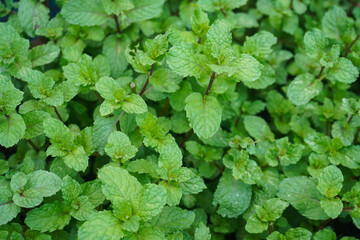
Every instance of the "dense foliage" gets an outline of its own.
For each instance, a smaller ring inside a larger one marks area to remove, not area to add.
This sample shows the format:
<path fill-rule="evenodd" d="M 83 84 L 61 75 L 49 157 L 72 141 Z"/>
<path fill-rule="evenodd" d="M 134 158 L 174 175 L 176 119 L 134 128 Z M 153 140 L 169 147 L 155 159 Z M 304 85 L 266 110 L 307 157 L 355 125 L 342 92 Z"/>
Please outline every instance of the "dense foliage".
<path fill-rule="evenodd" d="M 360 147 L 359 143 L 360 113 L 359 87 L 360 48 L 360 6 L 356 0 L 193 0 L 54 0 L 4 0 L 0 4 L 0 239 L 161 240 L 202 240 L 243 239 L 294 240 L 350 240 L 360 236 Z"/>

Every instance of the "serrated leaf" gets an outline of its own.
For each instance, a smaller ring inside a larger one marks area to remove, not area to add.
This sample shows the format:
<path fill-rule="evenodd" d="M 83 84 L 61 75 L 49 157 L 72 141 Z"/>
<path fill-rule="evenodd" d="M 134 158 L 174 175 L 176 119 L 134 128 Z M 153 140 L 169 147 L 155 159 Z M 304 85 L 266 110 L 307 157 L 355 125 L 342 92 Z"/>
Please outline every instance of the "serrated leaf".
<path fill-rule="evenodd" d="M 32 48 L 29 53 L 29 56 L 31 60 L 32 64 L 33 67 L 45 65 L 50 63 L 54 61 L 58 56 L 60 52 L 60 48 L 56 45 L 52 44 L 54 43 L 49 42 L 48 44 L 45 44 Z"/>
<path fill-rule="evenodd" d="M 210 240 L 211 238 L 210 229 L 202 222 L 201 221 L 195 230 L 195 235 L 194 233 L 195 240 Z"/>
<path fill-rule="evenodd" d="M 330 198 L 335 196 L 341 191 L 344 178 L 342 173 L 340 169 L 333 165 L 325 168 L 321 173 L 319 178 L 319 182 L 317 186 L 317 189 L 323 194 Z"/>
<path fill-rule="evenodd" d="M 327 45 L 328 43 L 324 33 L 320 30 L 316 28 L 314 28 L 304 34 L 304 41 L 306 52 L 310 57 L 315 58 L 320 57 L 323 50 Z"/>
<path fill-rule="evenodd" d="M 100 169 L 98 174 L 98 178 L 100 179 L 103 184 L 102 186 L 103 192 L 106 198 L 112 201 L 114 204 L 124 202 L 130 205 L 136 206 L 135 203 L 139 200 L 142 189 L 141 185 L 136 178 L 132 176 L 125 170 L 118 167 L 107 166 Z"/>
<path fill-rule="evenodd" d="M 165 1 L 166 0 L 136 0 L 138 1 L 133 1 L 134 7 L 125 13 L 130 22 L 138 22 L 157 17 L 161 14 L 162 10 L 162 7 Z"/>
<path fill-rule="evenodd" d="M 256 116 L 245 116 L 244 118 L 244 122 L 245 128 L 250 135 L 251 136 L 258 140 L 267 140 L 265 139 L 272 141 L 274 140 L 274 135 L 265 121 L 265 120 L 260 117 Z"/>
<path fill-rule="evenodd" d="M 186 103 L 185 107 L 186 115 L 190 123 L 190 125 L 194 130 L 194 132 L 200 137 L 206 139 L 212 137 L 216 133 L 220 126 L 221 121 L 222 109 L 216 98 L 211 96 L 207 96 L 203 97 L 200 93 L 192 93 L 186 98 L 185 103 Z"/>
<path fill-rule="evenodd" d="M 340 215 L 343 210 L 343 202 L 338 198 L 323 198 L 325 199 L 321 199 L 320 204 L 323 209 L 328 216 L 334 219 Z"/>
<path fill-rule="evenodd" d="M 33 209 L 26 214 L 25 222 L 31 229 L 36 230 L 43 232 L 52 232 L 56 230 L 60 230 L 64 228 L 70 221 L 71 217 L 68 213 L 68 210 L 65 204 L 57 201 L 53 201 L 55 202 L 45 204 L 38 208 Z"/>
<path fill-rule="evenodd" d="M 116 218 L 113 215 L 110 211 L 101 211 L 94 215 L 79 228 L 78 235 L 78 240 L 97 240 L 101 239 L 114 240 L 119 240 L 123 238 L 124 234 L 122 230 L 120 221 Z"/>
<path fill-rule="evenodd" d="M 43 27 L 48 23 L 49 19 L 49 9 L 42 4 L 41 2 L 37 2 L 36 0 L 21 0 L 19 4 L 19 8 L 18 13 L 20 23 L 23 28 L 27 34 L 31 37 L 35 37 L 35 30 L 39 28 L 39 27 Z"/>
<path fill-rule="evenodd" d="M 241 52 L 249 54 L 261 60 L 267 58 L 272 52 L 272 45 L 276 44 L 277 40 L 277 38 L 271 33 L 267 31 L 261 31 L 257 33 L 250 37 L 247 36 L 244 45 Z"/>
<path fill-rule="evenodd" d="M 4 147 L 8 148 L 15 145 L 24 135 L 25 133 L 25 124 L 23 119 L 20 114 L 14 113 L 10 114 L 6 116 L 2 115 L 0 117 L 0 145 L 4 146 Z"/>
<path fill-rule="evenodd" d="M 123 110 L 128 113 L 134 113 L 138 114 L 142 113 L 147 112 L 147 106 L 145 102 L 142 97 L 137 94 L 131 94 L 123 100 L 122 107 Z"/>
<path fill-rule="evenodd" d="M 139 204 L 139 210 L 138 208 L 137 213 L 144 221 L 149 220 L 160 213 L 166 203 L 166 193 L 165 189 L 161 187 L 154 184 L 147 184 L 146 186 L 145 184 Z"/>
<path fill-rule="evenodd" d="M 334 5 L 330 10 L 326 12 L 322 20 L 322 28 L 328 38 L 335 39 L 341 39 L 341 37 L 348 26 L 347 25 L 348 18 L 346 13 L 341 7 Z"/>
<path fill-rule="evenodd" d="M 321 81 L 317 79 L 312 75 L 308 73 L 306 73 L 298 76 L 291 82 L 287 90 L 287 95 L 289 99 L 293 104 L 298 105 L 303 105 L 307 103 L 313 98 L 317 96 L 321 91 L 323 87 L 323 85 Z"/>
<path fill-rule="evenodd" d="M 192 76 L 199 78 L 201 74 L 206 74 L 207 70 L 205 69 L 206 59 L 204 55 L 197 53 L 194 45 L 189 43 L 183 42 L 183 43 L 174 45 L 170 48 L 168 54 L 167 52 L 166 59 L 167 63 L 172 70 L 177 74 L 183 77 Z"/>
<path fill-rule="evenodd" d="M 68 23 L 72 24 L 76 24 L 82 26 L 92 26 L 101 25 L 106 22 L 108 18 L 103 7 L 101 0 L 96 0 L 89 2 L 85 0 L 74 0 L 70 1 L 66 1 L 61 10 L 61 14 L 62 14 Z"/>
<path fill-rule="evenodd" d="M 220 180 L 216 190 L 214 194 L 213 205 L 220 205 L 217 211 L 221 216 L 225 217 L 234 218 L 240 215 L 249 207 L 252 194 L 251 186 L 244 183 L 240 180 L 235 180 L 230 173 L 224 173 Z"/>
<path fill-rule="evenodd" d="M 166 233 L 169 233 L 174 232 L 178 230 L 182 230 L 188 228 L 193 222 L 195 218 L 195 214 L 193 212 L 183 209 L 176 207 L 164 207 L 161 213 L 151 220 L 151 223 L 155 226 L 161 230 Z"/>
<path fill-rule="evenodd" d="M 134 157 L 137 151 L 136 147 L 132 146 L 131 142 L 127 135 L 121 132 L 116 131 L 111 133 L 108 139 L 108 142 L 105 148 L 106 153 L 115 161 L 120 161 L 123 163 Z"/>
<path fill-rule="evenodd" d="M 357 68 L 352 64 L 351 60 L 350 60 L 346 58 L 340 57 L 338 61 L 334 64 L 334 66 L 329 69 L 327 74 L 326 77 L 327 78 L 334 81 L 338 81 L 344 83 L 352 83 L 356 81 L 359 75 L 359 72 Z"/>
<path fill-rule="evenodd" d="M 300 177 L 294 177 L 286 178 L 280 183 L 278 195 L 279 198 L 284 200 L 291 204 L 294 208 L 298 210 L 300 214 L 310 219 L 319 220 L 323 219 L 327 219 L 327 216 L 323 210 L 320 205 L 321 193 L 317 189 L 315 183 L 311 179 L 307 177 L 302 176 Z"/>

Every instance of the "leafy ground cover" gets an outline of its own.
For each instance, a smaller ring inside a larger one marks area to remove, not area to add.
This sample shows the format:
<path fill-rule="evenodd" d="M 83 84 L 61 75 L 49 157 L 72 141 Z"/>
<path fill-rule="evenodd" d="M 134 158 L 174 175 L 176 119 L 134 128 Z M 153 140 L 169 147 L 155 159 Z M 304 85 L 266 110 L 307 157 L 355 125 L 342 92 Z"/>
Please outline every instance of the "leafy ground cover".
<path fill-rule="evenodd" d="M 52 1 L 22 0 L 18 1 L 4 0 L 0 5 L 0 239 L 161 240 L 223 240 L 227 239 L 310 240 L 353 240 L 360 236 L 360 152 L 359 137 L 360 121 L 359 78 L 360 56 L 360 7 L 357 1 L 323 0 L 193 0 L 62 0 Z"/>

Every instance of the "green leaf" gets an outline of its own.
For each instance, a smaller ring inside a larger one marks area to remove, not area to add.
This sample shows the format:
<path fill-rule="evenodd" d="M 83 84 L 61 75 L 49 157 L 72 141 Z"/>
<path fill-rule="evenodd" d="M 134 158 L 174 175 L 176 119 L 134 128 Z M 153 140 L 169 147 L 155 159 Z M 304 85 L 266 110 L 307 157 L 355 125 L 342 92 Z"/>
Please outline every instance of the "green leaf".
<path fill-rule="evenodd" d="M 190 20 L 191 24 L 191 27 L 194 33 L 200 37 L 203 37 L 207 32 L 209 28 L 209 24 L 210 22 L 207 14 L 200 9 L 198 8 L 197 7 L 194 11 L 193 15 L 192 15 Z"/>
<path fill-rule="evenodd" d="M 88 165 L 88 157 L 83 147 L 84 146 L 76 146 L 76 145 L 70 150 L 69 150 L 68 154 L 64 156 L 63 157 L 65 164 L 71 168 L 75 169 L 77 171 L 85 171 Z"/>
<path fill-rule="evenodd" d="M 43 27 L 48 23 L 49 19 L 49 9 L 44 5 L 42 3 L 35 0 L 21 0 L 19 4 L 18 15 L 21 26 L 30 37 L 35 37 L 35 30 L 39 28 L 39 27 Z"/>
<path fill-rule="evenodd" d="M 211 238 L 210 229 L 202 222 L 201 221 L 195 230 L 195 235 L 194 233 L 195 240 L 211 240 Z"/>
<path fill-rule="evenodd" d="M 334 64 L 334 66 L 329 69 L 326 78 L 334 81 L 338 81 L 344 83 L 352 83 L 356 81 L 359 75 L 359 73 L 358 68 L 354 66 L 350 59 L 340 57 L 338 61 Z"/>
<path fill-rule="evenodd" d="M 110 68 L 109 68 L 107 60 L 101 55 L 93 59 L 88 55 L 84 53 L 78 61 L 74 63 L 70 63 L 63 67 L 64 75 L 73 85 L 78 86 L 93 86 L 101 77 L 108 76 L 110 72 Z M 73 2 L 75 1 L 70 1 Z"/>
<path fill-rule="evenodd" d="M 186 103 L 185 107 L 186 115 L 190 123 L 190 127 L 194 128 L 194 131 L 199 137 L 207 139 L 213 136 L 218 130 L 220 126 L 221 121 L 222 109 L 217 100 L 217 99 L 211 96 L 203 96 L 199 93 L 192 93 L 186 98 L 185 103 Z"/>
<path fill-rule="evenodd" d="M 25 133 L 25 124 L 23 119 L 20 114 L 14 113 L 12 113 L 8 115 L 0 115 L 0 145 L 1 145 L 7 148 L 11 147 L 18 143 L 19 140 L 22 139 Z"/>
<path fill-rule="evenodd" d="M 298 75 L 290 84 L 287 90 L 287 95 L 289 99 L 293 104 L 298 105 L 303 105 L 307 103 L 313 98 L 317 96 L 321 91 L 323 87 L 323 85 L 321 81 L 315 78 L 312 74 L 306 73 L 304 74 Z"/>
<path fill-rule="evenodd" d="M 151 223 L 165 233 L 170 233 L 188 228 L 194 221 L 195 217 L 194 213 L 190 211 L 176 207 L 166 207 L 168 206 L 164 207 L 161 213 L 151 220 Z"/>
<path fill-rule="evenodd" d="M 58 56 L 60 52 L 60 48 L 56 45 L 52 44 L 54 43 L 49 42 L 49 43 L 37 46 L 33 48 L 29 51 L 29 56 L 31 60 L 32 64 L 33 67 L 45 65 L 50 63 L 54 61 Z"/>
<path fill-rule="evenodd" d="M 0 23 L 0 65 L 5 66 L 7 70 L 13 75 L 18 75 L 19 71 L 20 70 L 25 67 L 31 67 L 31 63 L 28 59 L 29 40 L 22 38 L 16 30 L 11 26 L 5 23 Z M 2 75 L 0 78 L 3 78 Z"/>
<path fill-rule="evenodd" d="M 103 46 L 102 53 L 107 59 L 109 61 L 111 73 L 111 77 L 115 78 L 120 77 L 120 75 L 124 72 L 128 65 L 125 54 L 125 50 L 127 45 L 128 40 L 123 38 L 119 38 L 116 34 L 112 34 L 104 40 Z M 106 1 L 112 2 L 111 0 L 103 0 Z M 123 2 L 122 0 L 119 1 Z"/>
<path fill-rule="evenodd" d="M 60 230 L 64 228 L 70 221 L 71 217 L 68 212 L 67 206 L 63 202 L 53 201 L 55 202 L 45 204 L 38 208 L 33 209 L 26 214 L 25 222 L 31 229 L 36 230 L 43 232 L 52 232 L 56 230 Z"/>
<path fill-rule="evenodd" d="M 249 159 L 249 157 L 248 153 L 244 150 L 230 149 L 226 155 L 223 158 L 224 165 L 228 168 L 232 169 L 232 174 L 235 179 L 241 179 L 244 183 L 249 184 L 254 184 L 258 181 L 259 181 L 262 175 L 260 167 L 259 167 L 255 161 Z"/>
<path fill-rule="evenodd" d="M 321 56 L 323 49 L 327 46 L 328 42 L 326 38 L 324 33 L 320 30 L 316 28 L 313 28 L 313 29 L 305 33 L 304 40 L 305 47 L 307 55 L 313 58 L 317 58 Z"/>
<path fill-rule="evenodd" d="M 273 51 L 271 47 L 277 42 L 277 38 L 271 33 L 267 31 L 261 31 L 257 33 L 250 37 L 247 36 L 243 47 L 242 50 L 243 53 L 249 54 L 261 60 L 267 58 L 272 52 Z"/>
<path fill-rule="evenodd" d="M 285 235 L 287 240 L 310 240 L 312 235 L 312 234 L 309 230 L 299 227 L 297 228 L 291 228 L 291 229 L 287 231 Z"/>
<path fill-rule="evenodd" d="M 116 130 L 115 125 L 117 121 L 116 120 L 118 116 L 114 116 L 114 117 L 107 118 L 103 117 L 98 117 L 94 122 L 94 126 L 92 130 L 93 140 L 94 147 L 95 147 L 100 154 L 104 154 L 104 149 L 107 143 L 107 140 L 110 134 L 115 130 Z"/>
<path fill-rule="evenodd" d="M 162 11 L 163 3 L 164 5 L 165 0 L 138 0 L 136 1 L 132 1 L 134 8 L 131 9 L 125 13 L 127 18 L 129 22 L 137 22 L 158 17 L 159 17 Z"/>
<path fill-rule="evenodd" d="M 274 140 L 274 135 L 265 121 L 265 120 L 260 117 L 256 116 L 245 116 L 244 119 L 244 123 L 246 131 L 253 137 L 257 140 L 267 140 L 265 139 L 272 141 Z"/>
<path fill-rule="evenodd" d="M 70 201 L 75 200 L 79 197 L 82 192 L 82 189 L 80 185 L 77 181 L 73 179 L 69 176 L 68 175 L 63 178 L 61 186 L 62 195 L 64 199 Z"/>
<path fill-rule="evenodd" d="M 60 88 L 54 88 L 55 82 L 51 77 L 46 77 L 42 72 L 34 70 L 29 70 L 26 74 L 25 78 L 28 83 L 28 84 L 30 91 L 34 97 L 40 99 L 46 103 L 53 106 L 59 106 L 63 104 L 64 98 L 63 94 L 60 90 Z"/>
<path fill-rule="evenodd" d="M 119 161 L 123 163 L 134 157 L 137 151 L 137 148 L 131 145 L 131 142 L 127 135 L 121 132 L 116 131 L 111 133 L 108 139 L 108 142 L 105 148 L 105 152 L 115 161 Z"/>
<path fill-rule="evenodd" d="M 93 26 L 105 24 L 108 18 L 103 7 L 101 0 L 96 0 L 89 2 L 85 0 L 74 0 L 70 1 L 66 1 L 61 10 L 62 16 L 71 24 L 76 24 L 82 26 Z"/>
<path fill-rule="evenodd" d="M 23 92 L 14 87 L 14 86 L 9 78 L 4 76 L 5 75 L 0 75 L 0 112 L 5 113 L 3 114 L 8 114 L 14 111 L 16 107 L 20 104 L 23 98 Z"/>
<path fill-rule="evenodd" d="M 275 78 L 275 72 L 273 68 L 270 65 L 266 64 L 265 64 L 263 69 L 262 70 L 260 77 L 254 81 L 243 81 L 244 85 L 248 87 L 248 88 L 257 89 L 264 89 L 274 83 L 276 79 Z"/>
<path fill-rule="evenodd" d="M 0 226 L 6 224 L 17 216 L 21 209 L 11 200 L 13 194 L 8 181 L 3 178 L 0 178 Z"/>
<path fill-rule="evenodd" d="M 327 152 L 329 144 L 330 144 L 331 138 L 323 134 L 315 132 L 314 132 L 305 136 L 304 140 L 308 145 L 311 149 L 317 153 L 323 153 Z"/>
<path fill-rule="evenodd" d="M 325 195 L 329 198 L 335 197 L 340 192 L 342 188 L 342 184 L 344 180 L 343 174 L 342 173 L 340 169 L 333 165 L 327 167 L 321 172 L 318 183 L 317 188 L 321 193 Z"/>
<path fill-rule="evenodd" d="M 356 133 L 356 128 L 354 128 L 352 124 L 347 123 L 346 119 L 342 119 L 335 122 L 334 122 L 331 129 L 331 133 L 332 137 L 337 138 L 339 138 L 344 146 L 349 146 L 353 143 L 354 139 L 355 131 Z"/>
<path fill-rule="evenodd" d="M 144 223 L 146 224 L 142 224 L 139 226 L 139 230 L 135 233 L 132 233 L 129 237 L 128 239 L 131 240 L 139 240 L 141 237 L 141 239 L 152 240 L 166 239 L 164 233 L 157 228 L 153 226 L 150 224 Z"/>
<path fill-rule="evenodd" d="M 246 4 L 247 0 L 224 0 L 226 1 L 220 0 L 200 0 L 199 3 L 200 6 L 206 11 L 213 12 L 216 10 L 230 10 L 241 7 L 242 6 Z"/>
<path fill-rule="evenodd" d="M 159 68 L 154 71 L 153 75 L 149 77 L 150 82 L 154 87 L 156 89 L 162 92 L 172 93 L 177 91 L 180 88 L 178 84 L 180 83 L 182 79 L 171 71 L 170 69 L 166 68 Z"/>
<path fill-rule="evenodd" d="M 323 208 L 326 214 L 330 217 L 334 219 L 338 217 L 342 212 L 343 210 L 343 204 L 340 198 L 322 198 L 320 202 L 321 207 Z"/>
<path fill-rule="evenodd" d="M 168 43 L 167 36 L 163 34 L 160 34 L 155 37 L 156 38 L 146 40 L 144 43 L 144 49 L 146 52 L 150 57 L 151 58 L 155 60 L 160 56 L 164 54 L 168 49 Z"/>
<path fill-rule="evenodd" d="M 300 214 L 310 219 L 319 220 L 327 219 L 327 216 L 323 210 L 320 205 L 321 193 L 317 189 L 315 184 L 310 178 L 302 176 L 294 177 L 286 178 L 280 183 L 278 195 L 279 198 L 284 200 L 291 204 L 294 208 L 298 210 Z"/>
<path fill-rule="evenodd" d="M 46 119 L 51 117 L 51 115 L 46 112 L 40 111 L 34 111 L 24 114 L 23 117 L 26 126 L 24 138 L 29 139 L 36 137 L 44 133 L 43 121 Z"/>
<path fill-rule="evenodd" d="M 250 233 L 261 233 L 267 229 L 268 227 L 268 223 L 266 222 L 262 222 L 256 215 L 252 215 L 247 219 L 245 227 L 245 230 Z"/>
<path fill-rule="evenodd" d="M 276 140 L 275 144 L 276 146 L 272 148 L 271 147 L 265 156 L 270 166 L 277 166 L 279 161 L 281 166 L 287 166 L 293 164 L 295 164 L 301 159 L 303 151 L 305 148 L 303 145 L 299 144 L 293 144 L 289 143 L 288 137 L 286 137 Z"/>
<path fill-rule="evenodd" d="M 145 102 L 142 97 L 137 94 L 130 94 L 130 95 L 126 97 L 123 101 L 123 105 L 122 107 L 125 112 L 130 113 L 134 113 L 138 114 L 142 113 L 147 112 L 147 106 Z"/>
<path fill-rule="evenodd" d="M 66 165 L 78 171 L 85 171 L 88 165 L 88 157 L 85 151 L 83 146 L 78 145 L 74 144 L 74 136 L 72 132 L 59 120 L 51 118 L 45 120 L 43 124 L 44 126 L 44 131 L 46 135 L 50 138 L 51 145 L 46 151 L 48 155 L 55 156 L 63 157 L 64 161 Z"/>
<path fill-rule="evenodd" d="M 288 203 L 281 200 L 277 198 L 272 198 L 270 199 L 269 199 L 261 206 L 256 205 L 255 208 L 257 217 L 263 222 L 271 222 L 276 220 L 280 218 L 283 212 L 289 205 Z"/>
<path fill-rule="evenodd" d="M 360 160 L 358 157 L 360 153 L 360 146 L 357 146 L 353 145 L 351 146 L 345 147 L 339 150 L 338 155 L 336 155 L 332 158 L 334 158 L 337 160 L 344 166 L 351 169 L 358 169 L 360 166 Z M 330 161 L 334 160 L 330 158 Z"/>
<path fill-rule="evenodd" d="M 206 58 L 205 56 L 196 52 L 195 45 L 189 43 L 183 42 L 180 44 L 176 44 L 171 47 L 166 55 L 166 61 L 170 68 L 177 74 L 183 77 L 192 76 L 197 77 L 195 78 L 200 78 L 201 74 L 205 74 L 208 72 L 205 68 Z"/>
<path fill-rule="evenodd" d="M 262 73 L 263 68 L 264 66 L 258 61 L 255 58 L 248 54 L 241 54 L 240 58 L 236 59 L 236 64 L 237 70 L 233 76 L 237 82 L 241 81 L 248 82 L 253 82 L 259 79 Z"/>
<path fill-rule="evenodd" d="M 125 170 L 118 167 L 109 166 L 105 166 L 99 170 L 98 174 L 98 178 L 100 179 L 103 184 L 102 186 L 103 192 L 106 198 L 114 203 L 119 203 L 124 202 L 130 205 L 135 204 L 138 200 L 140 196 L 142 189 L 141 185 L 136 178 L 132 176 Z"/>
<path fill-rule="evenodd" d="M 120 15 L 121 12 L 134 8 L 134 6 L 131 0 L 114 0 L 116 1 L 108 0 L 102 0 L 102 3 L 104 7 L 105 11 L 108 15 L 114 14 L 116 15 Z"/>
<path fill-rule="evenodd" d="M 97 240 L 101 239 L 114 240 L 118 240 L 124 238 L 124 233 L 122 230 L 120 221 L 116 218 L 113 215 L 110 211 L 101 211 L 94 215 L 79 228 L 78 235 L 78 240 Z"/>
<path fill-rule="evenodd" d="M 231 45 L 232 41 L 231 29 L 229 25 L 224 21 L 219 20 L 214 23 L 211 26 L 208 31 L 206 35 L 206 40 L 205 45 L 208 49 L 208 51 L 214 52 L 215 50 L 218 51 L 222 47 L 228 47 Z"/>
<path fill-rule="evenodd" d="M 335 5 L 327 12 L 326 12 L 322 20 L 322 28 L 328 38 L 335 39 L 341 39 L 343 34 L 344 34 L 348 27 L 348 18 L 346 12 L 340 7 Z"/>
<path fill-rule="evenodd" d="M 13 200 L 15 204 L 21 207 L 31 208 L 37 206 L 43 201 L 43 197 L 48 197 L 53 195 L 60 190 L 61 186 L 61 180 L 58 176 L 53 173 L 42 170 L 38 170 L 33 172 L 26 176 L 23 174 L 21 182 L 18 178 L 12 178 L 11 185 L 14 192 Z"/>
<path fill-rule="evenodd" d="M 252 194 L 252 190 L 251 186 L 246 184 L 239 180 L 235 180 L 230 173 L 224 173 L 220 180 L 216 190 L 214 194 L 213 205 L 219 204 L 219 207 L 217 211 L 221 216 L 225 217 L 234 218 L 240 215 L 249 207 L 251 199 Z"/>
<path fill-rule="evenodd" d="M 149 220 L 160 213 L 165 205 L 166 203 L 166 193 L 165 189 L 161 187 L 154 184 L 146 184 L 142 193 L 139 204 L 139 208 L 137 211 L 137 215 L 139 215 L 144 221 Z"/>
<path fill-rule="evenodd" d="M 335 240 L 337 239 L 336 235 L 334 231 L 328 228 L 321 230 L 315 233 L 313 237 L 314 239 L 315 240 Z"/>

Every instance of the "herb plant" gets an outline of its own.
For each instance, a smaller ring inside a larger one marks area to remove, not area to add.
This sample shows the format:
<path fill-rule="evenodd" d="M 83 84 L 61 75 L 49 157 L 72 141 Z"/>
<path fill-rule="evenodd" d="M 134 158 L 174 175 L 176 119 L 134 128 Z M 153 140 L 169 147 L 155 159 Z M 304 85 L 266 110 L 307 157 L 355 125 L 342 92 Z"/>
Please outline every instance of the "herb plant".
<path fill-rule="evenodd" d="M 221 240 L 225 239 L 314 240 L 357 239 L 360 235 L 360 152 L 359 137 L 360 121 L 359 78 L 360 58 L 360 6 L 357 1 L 325 0 L 110 0 L 19 0 L 4 0 L 0 5 L 0 239 L 161 240 Z"/>

